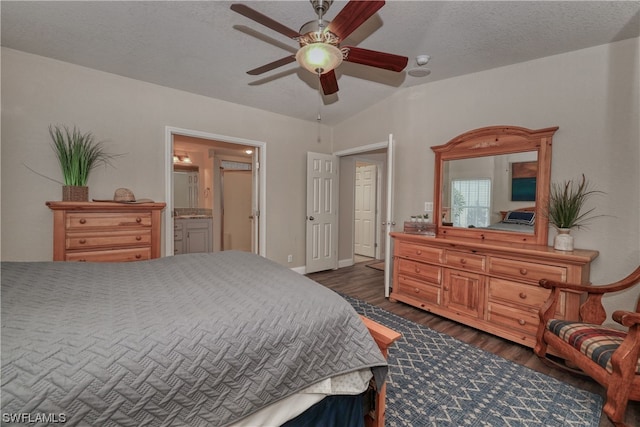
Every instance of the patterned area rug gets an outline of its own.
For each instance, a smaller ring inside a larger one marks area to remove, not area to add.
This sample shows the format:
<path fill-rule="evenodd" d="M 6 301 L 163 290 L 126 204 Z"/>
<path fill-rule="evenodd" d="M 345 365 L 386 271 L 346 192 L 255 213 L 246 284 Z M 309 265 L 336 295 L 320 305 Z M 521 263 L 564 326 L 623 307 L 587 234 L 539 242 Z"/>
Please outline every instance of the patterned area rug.
<path fill-rule="evenodd" d="M 403 337 L 390 348 L 389 362 L 390 366 L 387 389 L 386 427 L 407 426 L 489 426 L 493 427 L 504 426 L 577 427 L 598 426 L 603 402 L 601 396 L 579 389 L 483 350 L 476 348 L 447 335 L 432 330 L 362 301 L 342 295 L 353 305 L 357 312 L 401 333 Z"/>

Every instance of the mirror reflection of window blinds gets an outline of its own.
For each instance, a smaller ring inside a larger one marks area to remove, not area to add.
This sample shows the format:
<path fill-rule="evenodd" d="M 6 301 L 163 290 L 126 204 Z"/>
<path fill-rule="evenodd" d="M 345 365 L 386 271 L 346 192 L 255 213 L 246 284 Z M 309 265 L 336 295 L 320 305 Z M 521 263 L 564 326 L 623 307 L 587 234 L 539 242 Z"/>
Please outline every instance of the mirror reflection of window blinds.
<path fill-rule="evenodd" d="M 467 227 L 471 226 L 478 227 L 489 227 L 490 217 L 491 183 L 490 179 L 454 179 L 452 182 L 452 196 L 453 220 L 454 226 L 461 227 Z"/>
<path fill-rule="evenodd" d="M 252 170 L 252 166 L 251 163 L 247 163 L 231 161 L 223 160 L 221 162 L 221 168 L 223 169 L 234 170 Z"/>

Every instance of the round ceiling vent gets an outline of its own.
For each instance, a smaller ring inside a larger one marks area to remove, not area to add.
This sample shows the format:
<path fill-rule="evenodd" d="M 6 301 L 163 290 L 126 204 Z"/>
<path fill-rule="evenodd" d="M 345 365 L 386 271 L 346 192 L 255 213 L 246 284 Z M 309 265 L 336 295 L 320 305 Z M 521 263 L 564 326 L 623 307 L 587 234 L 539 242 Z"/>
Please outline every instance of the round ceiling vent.
<path fill-rule="evenodd" d="M 425 77 L 430 75 L 431 71 L 429 68 L 423 67 L 428 63 L 430 59 L 430 55 L 418 55 L 416 58 L 416 63 L 418 66 L 411 69 L 406 72 L 413 77 Z"/>

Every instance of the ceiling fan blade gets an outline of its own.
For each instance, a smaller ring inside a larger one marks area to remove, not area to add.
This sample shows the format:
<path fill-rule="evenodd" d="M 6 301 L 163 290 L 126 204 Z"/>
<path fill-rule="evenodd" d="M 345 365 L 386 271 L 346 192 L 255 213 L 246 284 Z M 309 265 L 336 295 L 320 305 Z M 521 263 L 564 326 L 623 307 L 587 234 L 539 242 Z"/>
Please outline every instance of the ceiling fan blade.
<path fill-rule="evenodd" d="M 399 72 L 403 70 L 407 66 L 408 58 L 403 56 L 365 49 L 357 47 L 344 47 L 349 50 L 344 60 L 349 62 L 361 64 L 389 70 Z"/>
<path fill-rule="evenodd" d="M 381 8 L 385 3 L 385 1 L 367 1 L 351 0 L 338 14 L 330 23 L 327 28 L 342 40 L 346 39 L 349 35 Z"/>
<path fill-rule="evenodd" d="M 329 95 L 338 92 L 338 85 L 336 76 L 334 70 L 328 72 L 320 75 L 320 80 L 324 95 Z"/>
<path fill-rule="evenodd" d="M 235 3 L 230 6 L 231 10 L 232 10 L 250 19 L 290 38 L 296 38 L 300 36 L 298 32 L 266 16 L 243 4 Z"/>
<path fill-rule="evenodd" d="M 247 70 L 247 74 L 252 75 L 258 75 L 296 61 L 295 55 L 291 55 L 272 62 L 248 71 Z"/>

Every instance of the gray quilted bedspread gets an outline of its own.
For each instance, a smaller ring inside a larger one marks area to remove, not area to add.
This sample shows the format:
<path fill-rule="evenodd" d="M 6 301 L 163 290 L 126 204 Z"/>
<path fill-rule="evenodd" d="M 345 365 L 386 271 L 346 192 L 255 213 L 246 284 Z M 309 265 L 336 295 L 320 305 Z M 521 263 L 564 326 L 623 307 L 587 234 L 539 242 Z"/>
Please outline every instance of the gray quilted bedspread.
<path fill-rule="evenodd" d="M 222 426 L 235 422 L 265 406 L 328 377 L 371 366 L 379 381 L 386 372 L 386 362 L 352 307 L 336 293 L 280 265 L 259 256 L 240 252 L 224 252 L 216 254 L 191 254 L 134 263 L 3 262 L 1 274 L 2 366 L 1 404 L 4 423 L 8 414 L 29 413 L 33 420 L 39 414 L 63 414 L 67 425 L 124 426 Z"/>

